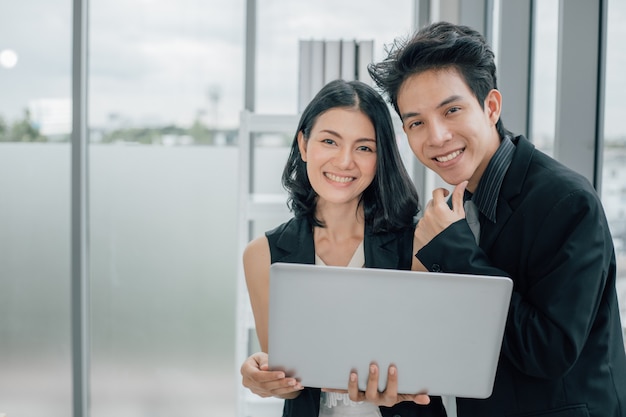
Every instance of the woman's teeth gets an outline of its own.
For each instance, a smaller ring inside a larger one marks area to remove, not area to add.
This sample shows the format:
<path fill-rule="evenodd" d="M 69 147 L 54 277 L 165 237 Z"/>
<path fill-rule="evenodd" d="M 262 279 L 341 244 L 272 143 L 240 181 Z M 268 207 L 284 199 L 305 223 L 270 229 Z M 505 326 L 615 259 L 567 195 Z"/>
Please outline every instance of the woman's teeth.
<path fill-rule="evenodd" d="M 325 176 L 333 181 L 341 183 L 345 183 L 350 182 L 354 180 L 354 177 L 347 177 L 337 176 L 333 174 L 327 173 L 325 173 Z"/>

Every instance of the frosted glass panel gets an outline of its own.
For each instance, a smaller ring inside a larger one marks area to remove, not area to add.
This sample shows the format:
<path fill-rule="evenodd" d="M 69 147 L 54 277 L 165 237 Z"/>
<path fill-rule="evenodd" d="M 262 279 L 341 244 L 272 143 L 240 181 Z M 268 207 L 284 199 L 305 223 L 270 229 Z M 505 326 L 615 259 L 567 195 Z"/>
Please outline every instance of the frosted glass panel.
<path fill-rule="evenodd" d="M 0 388 L 0 413 L 5 412 L 8 416 L 31 417 L 66 417 L 71 415 L 70 306 L 70 243 L 69 146 L 65 144 L 42 144 L 0 143 Z"/>
<path fill-rule="evenodd" d="M 258 146 L 254 149 L 253 156 L 252 186 L 255 193 L 268 194 L 278 194 L 285 195 L 286 201 L 286 192 L 282 186 L 282 173 L 285 166 L 291 149 L 290 147 L 292 138 L 290 138 L 287 146 Z"/>
<path fill-rule="evenodd" d="M 0 1 L 0 413 L 6 413 L 8 417 L 69 417 L 72 411 L 70 307 L 70 149 L 67 142 L 71 124 L 71 0 L 26 0 L 17 2 Z"/>
<path fill-rule="evenodd" d="M 92 298 L 92 399 L 93 417 L 147 416 L 234 416 L 235 365 L 234 360 L 235 299 L 237 260 L 236 221 L 237 147 L 181 147 L 92 145 L 90 156 L 92 174 L 90 183 Z"/>

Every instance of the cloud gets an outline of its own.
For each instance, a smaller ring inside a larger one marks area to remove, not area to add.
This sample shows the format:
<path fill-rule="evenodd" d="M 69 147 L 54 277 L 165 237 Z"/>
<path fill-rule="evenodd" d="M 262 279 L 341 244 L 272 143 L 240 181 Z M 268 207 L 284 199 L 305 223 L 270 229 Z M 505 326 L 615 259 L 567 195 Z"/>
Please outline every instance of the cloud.
<path fill-rule="evenodd" d="M 314 2 L 290 1 L 261 2 L 262 7 L 258 7 L 257 89 L 257 111 L 273 113 L 294 113 L 297 109 L 299 58 L 299 40 L 374 40 L 374 59 L 383 59 L 384 46 L 390 43 L 398 36 L 403 36 L 411 31 L 411 12 L 413 2 L 409 0 L 396 1 L 393 9 L 385 2 L 372 1 L 366 2 L 358 1 L 319 0 Z"/>
<path fill-rule="evenodd" d="M 138 123 L 148 119 L 165 123 L 190 123 L 199 111 L 211 112 L 223 126 L 236 126 L 243 103 L 244 69 L 245 1 L 228 2 L 223 0 L 179 0 L 175 2 L 159 0 L 99 0 L 90 2 L 89 65 L 90 117 L 93 123 L 105 123 L 109 113 L 118 113 Z M 256 111 L 267 113 L 294 113 L 297 109 L 299 39 L 343 39 L 374 40 L 374 59 L 383 59 L 385 45 L 411 31 L 413 0 L 395 0 L 392 8 L 388 2 L 347 0 L 318 0 L 314 1 L 264 0 L 258 2 L 256 81 Z M 9 48 L 15 50 L 19 58 L 17 66 L 10 70 L 0 67 L 0 92 L 11 100 L 0 99 L 0 116 L 18 117 L 31 99 L 62 98 L 71 96 L 71 42 L 72 18 L 71 3 L 59 0 L 25 0 L 0 4 L 0 50 Z M 606 134 L 624 132 L 619 118 L 626 110 L 618 94 L 626 89 L 626 80 L 621 75 L 626 65 L 626 56 L 619 52 L 619 41 L 626 36 L 626 6 L 624 2 L 610 2 L 609 27 L 611 31 L 608 48 Z M 218 108 L 213 108 L 206 91 L 218 85 L 221 92 Z M 549 72 L 540 67 L 537 76 L 545 85 L 556 85 Z M 538 100 L 548 104 L 552 99 L 543 92 L 536 92 Z M 543 111 L 534 118 L 537 123 L 546 124 Z"/>

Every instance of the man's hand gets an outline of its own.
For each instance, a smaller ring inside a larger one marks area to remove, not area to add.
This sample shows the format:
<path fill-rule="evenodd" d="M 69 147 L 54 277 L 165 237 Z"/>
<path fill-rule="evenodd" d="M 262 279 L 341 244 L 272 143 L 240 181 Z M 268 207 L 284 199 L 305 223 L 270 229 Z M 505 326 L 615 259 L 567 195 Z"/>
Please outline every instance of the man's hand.
<path fill-rule="evenodd" d="M 455 187 L 452 193 L 452 210 L 448 205 L 446 199 L 450 192 L 443 188 L 437 188 L 432 192 L 433 197 L 426 205 L 423 216 L 419 221 L 414 234 L 414 244 L 413 253 L 416 253 L 436 236 L 453 223 L 461 219 L 465 218 L 465 212 L 463 206 L 463 195 L 468 182 L 464 181 Z"/>

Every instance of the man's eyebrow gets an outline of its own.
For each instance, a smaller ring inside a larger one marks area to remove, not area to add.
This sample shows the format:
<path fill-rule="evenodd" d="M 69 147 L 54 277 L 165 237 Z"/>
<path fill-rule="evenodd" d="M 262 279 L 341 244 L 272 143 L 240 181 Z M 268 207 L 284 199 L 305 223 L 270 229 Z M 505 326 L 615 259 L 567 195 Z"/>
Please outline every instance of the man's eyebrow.
<path fill-rule="evenodd" d="M 440 108 L 445 106 L 451 103 L 462 99 L 463 97 L 460 95 L 453 95 L 449 97 L 448 97 L 441 102 L 436 108 Z M 418 116 L 421 114 L 418 112 L 409 112 L 401 115 L 401 120 L 403 121 L 407 118 Z"/>
<path fill-rule="evenodd" d="M 451 96 L 442 101 L 437 107 L 438 108 L 444 107 L 445 106 L 453 102 L 457 101 L 462 100 L 463 97 L 459 95 L 455 95 Z"/>
<path fill-rule="evenodd" d="M 405 119 L 417 116 L 419 116 L 420 113 L 416 112 L 408 112 L 410 113 L 405 113 L 401 115 L 401 120 L 404 121 Z"/>

